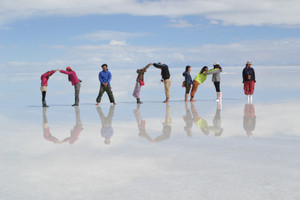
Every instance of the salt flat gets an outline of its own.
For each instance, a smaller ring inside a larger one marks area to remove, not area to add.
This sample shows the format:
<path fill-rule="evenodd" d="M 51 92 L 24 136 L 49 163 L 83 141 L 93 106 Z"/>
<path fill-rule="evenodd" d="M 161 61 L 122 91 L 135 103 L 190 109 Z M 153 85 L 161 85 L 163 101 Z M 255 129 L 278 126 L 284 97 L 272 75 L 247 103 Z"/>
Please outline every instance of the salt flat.
<path fill-rule="evenodd" d="M 253 103 L 248 105 L 242 92 L 240 69 L 231 66 L 222 75 L 221 87 L 224 98 L 222 105 L 214 102 L 215 92 L 209 77 L 205 83 L 199 87 L 195 104 L 182 102 L 184 92 L 180 85 L 182 80 L 181 69 L 171 69 L 172 79 L 171 102 L 167 105 L 160 102 L 164 99 L 163 86 L 159 84 L 159 71 L 151 69 L 146 74 L 146 84 L 141 93 L 144 104 L 137 106 L 131 94 L 135 78 L 134 70 L 113 70 L 113 88 L 118 105 L 110 106 L 105 95 L 100 108 L 93 105 L 98 91 L 97 71 L 78 71 L 79 76 L 83 79 L 80 107 L 76 108 L 70 106 L 73 102 L 73 89 L 64 76 L 57 74 L 50 78 L 47 100 L 50 107 L 44 110 L 41 106 L 39 88 L 39 73 L 15 73 L 11 76 L 0 76 L 1 87 L 0 136 L 0 199 L 222 199 L 299 199 L 300 161 L 300 126 L 298 122 L 300 116 L 298 75 L 300 71 L 297 67 L 264 67 L 256 68 L 257 76 L 256 90 Z M 280 80 L 275 77 L 280 73 Z"/>

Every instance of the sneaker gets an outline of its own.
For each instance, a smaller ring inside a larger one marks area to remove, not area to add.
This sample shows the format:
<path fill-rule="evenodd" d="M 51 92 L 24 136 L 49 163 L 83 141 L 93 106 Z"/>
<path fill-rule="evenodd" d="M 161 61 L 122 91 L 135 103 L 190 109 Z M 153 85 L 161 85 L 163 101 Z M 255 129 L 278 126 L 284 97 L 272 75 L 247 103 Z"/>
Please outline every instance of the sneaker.
<path fill-rule="evenodd" d="M 78 104 L 74 104 L 71 106 L 78 106 Z"/>

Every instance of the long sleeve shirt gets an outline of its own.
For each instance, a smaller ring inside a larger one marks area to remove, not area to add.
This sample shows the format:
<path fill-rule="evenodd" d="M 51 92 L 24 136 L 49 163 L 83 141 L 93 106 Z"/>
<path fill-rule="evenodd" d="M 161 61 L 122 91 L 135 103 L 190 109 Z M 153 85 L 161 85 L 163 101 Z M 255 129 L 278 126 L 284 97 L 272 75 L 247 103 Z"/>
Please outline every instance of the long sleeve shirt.
<path fill-rule="evenodd" d="M 198 82 L 200 84 L 204 82 L 206 80 L 207 76 L 208 75 L 218 73 L 218 70 L 216 69 L 211 69 L 211 70 L 203 72 L 204 73 L 198 73 L 194 80 Z"/>
<path fill-rule="evenodd" d="M 145 68 L 139 69 L 137 71 L 138 75 L 136 81 L 139 82 L 139 78 L 142 82 L 144 79 L 144 74 L 146 71 L 150 66 L 150 64 L 149 64 L 144 67 Z"/>
<path fill-rule="evenodd" d="M 52 70 L 47 72 L 43 74 L 42 73 L 41 80 L 41 85 L 43 86 L 47 86 L 48 84 L 48 80 L 51 75 L 55 73 L 55 72 L 56 71 Z"/>
<path fill-rule="evenodd" d="M 251 67 L 245 67 L 243 70 L 242 74 L 243 80 L 243 82 L 248 81 L 256 81 L 255 76 L 255 72 L 253 68 Z"/>
<path fill-rule="evenodd" d="M 157 68 L 161 69 L 161 73 L 162 79 L 163 79 L 165 80 L 170 78 L 170 75 L 168 67 L 166 64 L 160 64 L 154 63 L 153 66 Z"/>
<path fill-rule="evenodd" d="M 104 82 L 105 83 L 109 83 L 107 84 L 110 85 L 110 83 L 112 76 L 110 72 L 109 71 L 109 70 L 104 71 L 104 70 L 100 72 L 99 73 L 99 80 L 102 86 Z"/>
<path fill-rule="evenodd" d="M 69 76 L 69 81 L 71 82 L 72 86 L 73 86 L 80 82 L 77 76 L 75 71 L 68 71 L 60 70 L 61 73 L 66 74 Z"/>
<path fill-rule="evenodd" d="M 193 81 L 192 79 L 189 71 L 185 71 L 184 73 L 183 71 L 183 75 L 185 78 L 185 84 L 187 85 L 191 85 Z"/>

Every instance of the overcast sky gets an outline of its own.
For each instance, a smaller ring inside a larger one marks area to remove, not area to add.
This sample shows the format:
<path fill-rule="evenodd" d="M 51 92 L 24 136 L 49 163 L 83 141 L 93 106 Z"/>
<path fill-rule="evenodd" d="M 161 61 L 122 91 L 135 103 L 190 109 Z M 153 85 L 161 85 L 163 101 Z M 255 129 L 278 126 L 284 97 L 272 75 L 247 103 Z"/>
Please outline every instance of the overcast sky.
<path fill-rule="evenodd" d="M 300 1 L 294 0 L 208 0 L 103 0 L 0 0 L 0 69 L 17 69 L 24 70 L 31 69 L 62 68 L 68 65 L 82 69 L 92 69 L 99 66 L 103 63 L 119 68 L 131 67 L 135 68 L 145 65 L 150 62 L 161 62 L 166 63 L 171 67 L 183 67 L 188 64 L 194 66 L 212 65 L 215 61 L 219 61 L 222 65 L 243 66 L 248 59 L 253 60 L 253 65 L 299 65 L 300 61 L 298 54 L 300 50 L 300 13 Z"/>

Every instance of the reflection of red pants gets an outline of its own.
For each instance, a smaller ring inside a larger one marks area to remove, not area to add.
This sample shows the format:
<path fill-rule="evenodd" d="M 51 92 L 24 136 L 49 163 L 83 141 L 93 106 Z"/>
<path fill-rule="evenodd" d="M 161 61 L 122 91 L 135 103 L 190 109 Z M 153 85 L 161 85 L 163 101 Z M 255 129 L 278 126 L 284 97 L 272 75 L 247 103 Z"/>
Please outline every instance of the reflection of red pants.
<path fill-rule="evenodd" d="M 253 95 L 255 86 L 255 82 L 253 81 L 245 81 L 244 84 L 244 91 L 245 95 Z"/>

